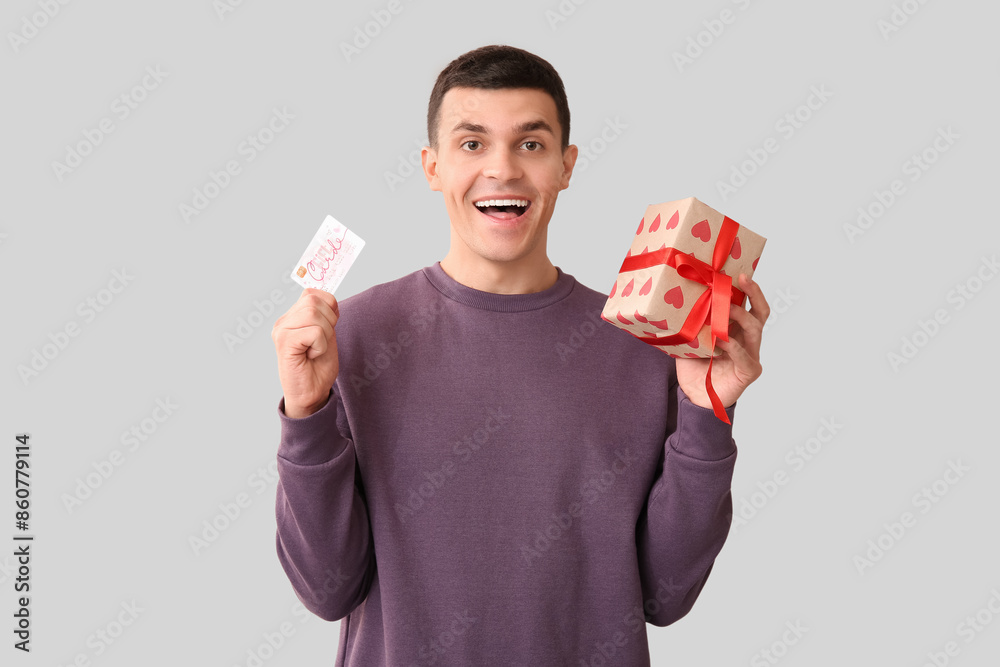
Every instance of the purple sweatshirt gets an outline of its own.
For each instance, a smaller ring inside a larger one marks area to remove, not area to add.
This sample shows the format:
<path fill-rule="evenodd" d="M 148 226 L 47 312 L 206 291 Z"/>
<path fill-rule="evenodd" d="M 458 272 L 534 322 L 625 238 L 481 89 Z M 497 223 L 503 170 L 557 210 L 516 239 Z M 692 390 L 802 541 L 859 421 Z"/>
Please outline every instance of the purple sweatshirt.
<path fill-rule="evenodd" d="M 697 598 L 728 535 L 732 505 L 730 485 L 737 453 L 730 426 L 688 399 L 676 384 L 674 359 L 599 318 L 606 298 L 559 269 L 557 283 L 542 292 L 508 295 L 484 292 L 457 283 L 436 264 L 342 300 L 336 330 L 340 369 L 326 406 L 305 419 L 288 418 L 280 399 L 281 440 L 278 448 L 277 555 L 298 597 L 307 608 L 327 621 L 342 619 L 336 667 L 444 665 L 469 666 L 650 665 L 645 623 L 663 627 L 686 615 Z"/>

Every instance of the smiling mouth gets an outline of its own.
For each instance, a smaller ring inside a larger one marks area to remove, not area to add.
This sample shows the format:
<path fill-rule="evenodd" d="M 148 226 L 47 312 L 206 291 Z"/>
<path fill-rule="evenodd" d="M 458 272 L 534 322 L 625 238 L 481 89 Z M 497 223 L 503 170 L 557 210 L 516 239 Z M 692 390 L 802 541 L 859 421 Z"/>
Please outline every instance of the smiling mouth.
<path fill-rule="evenodd" d="M 521 217 L 531 207 L 531 202 L 523 199 L 499 199 L 497 200 L 487 200 L 475 203 L 478 210 L 489 216 L 498 220 L 514 220 Z"/>

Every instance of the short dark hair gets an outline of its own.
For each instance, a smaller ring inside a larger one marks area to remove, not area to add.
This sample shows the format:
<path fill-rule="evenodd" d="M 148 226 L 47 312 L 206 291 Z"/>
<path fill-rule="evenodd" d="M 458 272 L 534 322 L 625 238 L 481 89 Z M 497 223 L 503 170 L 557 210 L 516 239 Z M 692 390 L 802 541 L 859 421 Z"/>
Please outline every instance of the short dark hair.
<path fill-rule="evenodd" d="M 557 108 L 557 116 L 561 129 L 561 147 L 564 152 L 569 145 L 570 113 L 563 83 L 553 66 L 547 61 L 527 51 L 507 45 L 491 45 L 478 48 L 461 55 L 446 66 L 438 76 L 430 97 L 427 120 L 429 142 L 432 148 L 437 149 L 440 108 L 445 95 L 452 87 L 467 87 L 483 89 L 529 88 L 542 90 L 551 96 Z"/>

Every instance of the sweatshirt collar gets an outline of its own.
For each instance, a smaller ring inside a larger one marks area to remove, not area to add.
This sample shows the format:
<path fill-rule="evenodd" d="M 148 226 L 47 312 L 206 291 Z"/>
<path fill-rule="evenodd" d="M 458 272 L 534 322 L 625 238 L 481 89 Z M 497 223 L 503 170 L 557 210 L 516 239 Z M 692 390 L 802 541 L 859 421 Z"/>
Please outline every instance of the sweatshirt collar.
<path fill-rule="evenodd" d="M 500 312 L 522 312 L 543 308 L 563 299 L 573 290 L 576 282 L 574 277 L 565 273 L 556 265 L 557 280 L 551 287 L 539 292 L 524 294 L 500 294 L 478 290 L 460 283 L 446 273 L 438 262 L 421 270 L 434 287 L 447 297 L 465 305 L 485 310 Z"/>

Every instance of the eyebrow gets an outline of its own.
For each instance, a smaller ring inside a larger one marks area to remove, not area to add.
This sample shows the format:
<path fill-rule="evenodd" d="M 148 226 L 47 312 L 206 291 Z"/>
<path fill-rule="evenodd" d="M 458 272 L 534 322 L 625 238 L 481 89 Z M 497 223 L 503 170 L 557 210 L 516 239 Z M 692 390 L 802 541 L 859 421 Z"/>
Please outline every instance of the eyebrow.
<path fill-rule="evenodd" d="M 515 134 L 520 134 L 538 131 L 545 131 L 554 136 L 554 132 L 549 124 L 543 120 L 537 120 L 522 123 L 514 127 Z M 489 134 L 488 130 L 482 125 L 473 123 L 466 121 L 461 121 L 452 130 L 453 134 L 461 131 L 465 131 L 482 134 Z"/>

